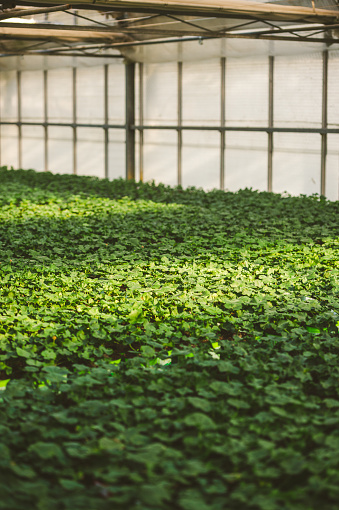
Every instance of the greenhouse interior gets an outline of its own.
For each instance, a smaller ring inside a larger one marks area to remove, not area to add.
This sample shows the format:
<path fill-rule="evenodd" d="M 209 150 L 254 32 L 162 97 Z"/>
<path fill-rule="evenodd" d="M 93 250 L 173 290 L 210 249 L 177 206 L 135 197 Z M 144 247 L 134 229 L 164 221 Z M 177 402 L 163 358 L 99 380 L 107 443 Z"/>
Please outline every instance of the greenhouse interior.
<path fill-rule="evenodd" d="M 218 2 L 194 2 L 175 2 L 164 15 L 164 2 L 101 2 L 99 12 L 91 4 L 66 6 L 40 7 L 6 9 L 1 16 L 1 165 L 110 178 L 127 177 L 159 183 L 235 191 L 245 187 L 295 195 L 319 193 L 332 200 L 339 199 L 339 88 L 338 51 L 339 33 L 335 23 L 339 3 L 335 0 L 295 2 L 220 2 L 225 5 L 225 15 L 215 16 Z M 140 7 L 141 13 L 130 12 Z"/>
<path fill-rule="evenodd" d="M 70 4 L 59 4 L 54 0 L 0 0 L 0 337 L 0 510 L 338 510 L 339 480 L 339 0 L 76 0 Z"/>

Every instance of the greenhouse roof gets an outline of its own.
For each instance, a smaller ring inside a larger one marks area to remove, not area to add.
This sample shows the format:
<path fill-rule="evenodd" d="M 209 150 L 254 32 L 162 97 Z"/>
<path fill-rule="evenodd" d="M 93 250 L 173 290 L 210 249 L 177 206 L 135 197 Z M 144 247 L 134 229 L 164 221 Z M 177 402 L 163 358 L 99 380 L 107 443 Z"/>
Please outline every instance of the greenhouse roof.
<path fill-rule="evenodd" d="M 53 0 L 35 0 L 31 2 L 16 2 L 16 6 L 10 1 L 6 0 L 2 6 L 3 11 L 0 15 L 0 56 L 21 55 L 62 55 L 108 57 L 125 55 L 138 61 L 137 48 L 153 45 L 178 43 L 195 41 L 202 42 L 209 39 L 249 39 L 259 41 L 286 41 L 330 46 L 339 42 L 339 5 L 337 0 L 301 0 L 293 2 L 284 0 L 271 2 L 228 0 L 150 0 L 76 0 L 70 5 L 61 5 Z"/>

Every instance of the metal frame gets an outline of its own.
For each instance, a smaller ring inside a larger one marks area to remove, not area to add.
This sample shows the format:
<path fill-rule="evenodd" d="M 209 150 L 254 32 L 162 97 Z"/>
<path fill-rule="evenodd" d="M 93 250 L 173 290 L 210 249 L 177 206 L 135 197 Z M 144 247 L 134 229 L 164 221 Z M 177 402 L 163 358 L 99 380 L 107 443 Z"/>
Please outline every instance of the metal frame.
<path fill-rule="evenodd" d="M 48 70 L 43 70 L 43 84 L 44 122 L 22 121 L 22 110 L 21 71 L 17 71 L 16 75 L 17 87 L 17 121 L 4 121 L 0 119 L 0 125 L 14 125 L 18 127 L 18 157 L 19 167 L 22 167 L 22 126 L 42 126 L 44 130 L 44 168 L 48 171 L 48 130 L 49 126 L 71 127 L 73 131 L 73 172 L 77 174 L 77 129 L 83 127 L 104 129 L 105 177 L 109 178 L 109 129 L 124 129 L 126 134 L 126 179 L 135 179 L 135 133 L 139 131 L 139 177 L 142 181 L 144 177 L 143 150 L 145 130 L 173 130 L 177 132 L 177 184 L 182 186 L 182 165 L 183 131 L 216 131 L 220 133 L 220 188 L 224 189 L 227 185 L 227 174 L 225 174 L 226 132 L 258 132 L 267 133 L 268 137 L 267 156 L 267 190 L 272 192 L 273 184 L 273 170 L 274 133 L 313 133 L 321 135 L 321 179 L 320 194 L 325 195 L 326 183 L 327 137 L 329 133 L 339 134 L 339 128 L 328 128 L 327 114 L 328 106 L 328 51 L 323 51 L 323 60 L 322 117 L 320 128 L 287 128 L 274 126 L 274 57 L 269 57 L 268 122 L 266 127 L 226 126 L 226 88 L 227 62 L 225 57 L 220 59 L 220 126 L 203 126 L 183 125 L 182 109 L 183 105 L 183 82 L 184 66 L 182 62 L 177 63 L 177 125 L 144 125 L 144 65 L 139 63 L 139 124 L 135 124 L 135 63 L 129 61 L 125 63 L 125 90 L 126 112 L 125 124 L 109 124 L 109 116 L 108 112 L 109 104 L 109 69 L 107 64 L 104 65 L 104 124 L 77 123 L 77 72 L 75 66 L 72 70 L 73 114 L 72 122 L 48 122 Z"/>

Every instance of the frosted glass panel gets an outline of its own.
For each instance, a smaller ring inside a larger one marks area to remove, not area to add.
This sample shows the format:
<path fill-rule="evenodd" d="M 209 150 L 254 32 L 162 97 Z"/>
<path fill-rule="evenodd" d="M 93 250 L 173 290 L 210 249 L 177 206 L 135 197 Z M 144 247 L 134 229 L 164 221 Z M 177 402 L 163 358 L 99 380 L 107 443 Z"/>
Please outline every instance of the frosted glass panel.
<path fill-rule="evenodd" d="M 177 122 L 177 63 L 167 63 L 165 64 L 150 64 L 144 66 L 144 121 L 148 124 L 166 124 L 175 125 Z"/>
<path fill-rule="evenodd" d="M 283 127 L 321 127 L 322 113 L 322 53 L 307 55 L 301 55 L 275 58 L 274 69 L 274 121 L 276 126 Z"/>
<path fill-rule="evenodd" d="M 162 131 L 145 131 L 144 136 L 144 182 L 153 180 L 157 183 L 162 183 L 173 186 L 177 185 L 177 133 L 172 131 Z"/>
<path fill-rule="evenodd" d="M 317 134 L 275 133 L 274 138 L 273 173 L 273 191 L 278 193 L 287 192 L 293 195 L 320 193 L 321 153 L 321 137 Z"/>
<path fill-rule="evenodd" d="M 328 151 L 326 167 L 326 185 L 325 189 L 326 197 L 331 200 L 339 200 L 339 134 L 329 134 L 328 137 Z"/>
<path fill-rule="evenodd" d="M 110 180 L 125 176 L 125 130 L 111 129 L 109 132 L 109 145 L 108 149 L 109 159 L 108 163 L 109 165 L 109 174 L 108 176 Z"/>
<path fill-rule="evenodd" d="M 96 176 L 100 178 L 104 178 L 104 133 L 102 129 L 96 128 L 78 128 L 77 133 L 77 175 L 89 175 Z"/>
<path fill-rule="evenodd" d="M 200 131 L 183 131 L 183 138 L 182 161 L 182 182 L 184 188 L 192 186 L 208 190 L 214 189 L 220 187 L 220 135 L 218 132 Z"/>
<path fill-rule="evenodd" d="M 0 150 L 1 158 L 1 164 L 9 167 L 18 168 L 19 165 L 18 160 L 18 130 L 17 126 L 8 126 L 4 125 L 0 126 L 1 140 L 1 152 Z"/>
<path fill-rule="evenodd" d="M 40 122 L 44 120 L 44 96 L 43 73 L 42 71 L 25 71 L 21 73 L 21 110 L 22 120 L 25 121 Z"/>
<path fill-rule="evenodd" d="M 97 67 L 87 68 L 78 68 L 76 74 L 77 106 L 77 121 L 80 123 L 93 124 L 104 123 L 104 66 Z"/>
<path fill-rule="evenodd" d="M 329 127 L 339 127 L 339 51 L 329 52 L 328 75 L 328 119 Z"/>
<path fill-rule="evenodd" d="M 226 132 L 226 139 L 225 166 L 225 188 L 230 191 L 235 191 L 245 188 L 251 188 L 262 191 L 267 191 L 267 146 L 268 142 L 266 133 L 257 133 L 249 132 L 245 133 L 237 132 Z"/>
<path fill-rule="evenodd" d="M 44 171 L 44 160 L 45 156 L 44 141 L 44 129 L 39 126 L 22 126 L 22 168 L 27 169 L 33 169 L 37 171 Z"/>
<path fill-rule="evenodd" d="M 268 60 L 266 57 L 252 59 L 241 59 L 229 58 L 226 62 L 226 125 L 243 126 L 266 126 L 268 121 L 268 87 L 269 77 Z"/>
<path fill-rule="evenodd" d="M 61 122 L 70 123 L 73 119 L 73 96 L 72 73 L 72 68 L 65 68 L 67 69 L 48 70 L 47 84 L 48 110 L 48 117 L 50 122 Z"/>
<path fill-rule="evenodd" d="M 115 124 L 113 123 L 123 124 L 125 121 L 125 70 L 124 65 L 110 65 L 108 68 L 108 110 L 109 122 Z"/>
<path fill-rule="evenodd" d="M 18 117 L 17 85 L 17 74 L 15 71 L 3 72 L 3 70 L 0 74 L 1 92 L 0 90 L 1 110 L 1 121 L 16 121 Z"/>
<path fill-rule="evenodd" d="M 209 61 L 186 63 L 183 64 L 183 97 L 182 101 L 183 107 L 183 122 L 188 125 L 192 124 L 197 125 L 201 124 L 208 125 L 218 125 L 220 122 L 220 98 L 221 80 L 220 59 L 214 59 Z"/>
<path fill-rule="evenodd" d="M 64 174 L 65 173 L 73 173 L 73 131 L 71 128 L 63 127 L 49 127 L 48 132 L 48 170 L 54 173 Z"/>

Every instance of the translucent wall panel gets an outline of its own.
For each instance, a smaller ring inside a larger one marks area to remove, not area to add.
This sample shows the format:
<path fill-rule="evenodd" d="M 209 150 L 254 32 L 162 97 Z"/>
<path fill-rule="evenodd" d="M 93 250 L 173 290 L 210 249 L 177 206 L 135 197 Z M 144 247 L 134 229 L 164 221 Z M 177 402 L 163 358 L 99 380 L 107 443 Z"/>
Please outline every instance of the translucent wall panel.
<path fill-rule="evenodd" d="M 18 106 L 17 83 L 17 75 L 16 71 L 9 71 L 7 72 L 1 71 L 0 76 L 1 89 L 0 90 L 1 112 L 1 121 L 16 121 L 18 116 Z"/>
<path fill-rule="evenodd" d="M 276 126 L 283 127 L 321 127 L 322 113 L 322 53 L 314 53 L 316 54 L 291 56 L 283 57 L 276 57 L 274 65 L 274 121 Z"/>
<path fill-rule="evenodd" d="M 48 108 L 48 118 L 50 122 L 62 122 L 69 123 L 73 121 L 73 96 L 72 73 L 72 68 L 67 68 L 63 69 L 48 70 L 47 86 Z"/>
<path fill-rule="evenodd" d="M 291 133 L 276 133 L 274 137 L 273 174 L 273 191 L 278 193 L 287 192 L 292 195 L 320 193 L 321 153 L 321 138 L 319 134 Z"/>
<path fill-rule="evenodd" d="M 207 61 L 186 63 L 183 64 L 183 89 L 182 108 L 183 123 L 189 125 L 216 125 L 220 124 L 220 97 L 221 81 L 220 58 Z"/>
<path fill-rule="evenodd" d="M 339 50 L 334 52 L 329 52 L 328 75 L 328 119 L 329 127 L 339 127 Z"/>
<path fill-rule="evenodd" d="M 244 59 L 228 58 L 226 62 L 226 125 L 239 126 L 267 126 L 268 118 L 268 84 L 269 80 L 268 57 L 257 57 L 250 59 Z"/>
<path fill-rule="evenodd" d="M 245 188 L 251 188 L 262 191 L 267 191 L 267 133 L 241 132 L 226 132 L 225 170 L 225 188 L 230 191 L 235 191 Z"/>
<path fill-rule="evenodd" d="M 165 64 L 152 64 L 144 65 L 144 118 L 145 124 L 166 125 L 175 125 L 177 122 L 177 63 L 167 63 Z"/>
<path fill-rule="evenodd" d="M 125 121 L 125 65 L 108 65 L 108 113 L 109 123 L 114 124 L 123 124 Z"/>
<path fill-rule="evenodd" d="M 25 71 L 21 73 L 21 116 L 23 121 L 40 122 L 44 121 L 44 84 L 43 71 Z"/>
<path fill-rule="evenodd" d="M 108 176 L 110 180 L 122 177 L 125 178 L 125 130 L 111 129 L 109 132 L 109 143 L 108 152 L 109 156 L 108 167 Z"/>
<path fill-rule="evenodd" d="M 78 68 L 76 74 L 77 111 L 77 120 L 79 123 L 94 124 L 104 123 L 104 66 L 97 66 L 99 67 L 83 68 Z"/>
<path fill-rule="evenodd" d="M 44 169 L 45 154 L 44 143 L 44 131 L 43 127 L 39 126 L 22 126 L 22 141 L 21 145 L 22 149 L 22 168 L 27 169 L 33 169 L 37 171 L 43 171 Z"/>
<path fill-rule="evenodd" d="M 220 187 L 220 135 L 218 132 L 204 131 L 183 131 L 183 138 L 182 161 L 182 183 L 185 188 L 191 186 L 199 187 L 209 190 Z"/>
<path fill-rule="evenodd" d="M 18 168 L 19 164 L 18 151 L 18 126 L 4 125 L 0 126 L 1 140 L 0 157 L 1 155 L 1 164 L 9 167 Z"/>
<path fill-rule="evenodd" d="M 99 128 L 77 128 L 77 175 L 89 175 L 96 176 L 100 178 L 104 178 L 104 131 Z"/>
<path fill-rule="evenodd" d="M 333 200 L 339 200 L 339 134 L 329 134 L 328 137 L 328 151 L 326 167 L 326 188 L 325 192 L 328 199 Z"/>
<path fill-rule="evenodd" d="M 66 173 L 73 173 L 73 131 L 71 128 L 63 127 L 48 127 L 48 170 L 52 172 L 61 174 Z"/>
<path fill-rule="evenodd" d="M 146 131 L 144 133 L 144 159 L 144 182 L 153 180 L 157 183 L 161 182 L 167 185 L 173 186 L 177 185 L 177 133 L 174 131 L 158 130 Z"/>

